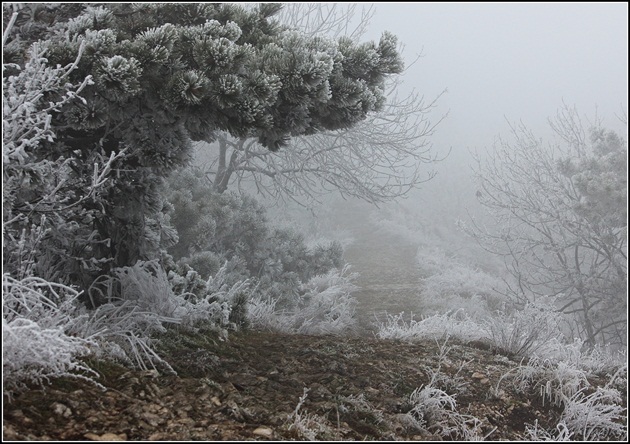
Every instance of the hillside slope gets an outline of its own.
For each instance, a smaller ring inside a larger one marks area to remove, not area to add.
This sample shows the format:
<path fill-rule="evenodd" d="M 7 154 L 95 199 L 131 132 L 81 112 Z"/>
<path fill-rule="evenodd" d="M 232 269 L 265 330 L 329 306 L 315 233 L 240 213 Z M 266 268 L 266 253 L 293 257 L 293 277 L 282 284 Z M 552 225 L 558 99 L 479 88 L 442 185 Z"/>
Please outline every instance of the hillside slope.
<path fill-rule="evenodd" d="M 10 402 L 5 394 L 3 440 L 282 440 L 303 439 L 332 440 L 414 440 L 459 439 L 476 436 L 494 440 L 516 440 L 524 438 L 525 425 L 538 421 L 539 426 L 554 430 L 560 414 L 560 409 L 541 402 L 538 396 L 518 393 L 501 377 L 518 363 L 486 349 L 451 342 L 427 342 L 411 344 L 395 341 L 372 339 L 290 335 L 249 331 L 231 335 L 227 342 L 205 335 L 169 335 L 161 351 L 179 375 L 160 375 L 154 371 L 134 371 L 109 364 L 100 364 L 105 391 L 80 379 L 55 381 L 44 389 L 33 389 L 17 395 Z M 429 411 L 414 410 L 410 397 L 415 389 L 428 386 L 434 389 L 432 399 L 439 408 Z"/>

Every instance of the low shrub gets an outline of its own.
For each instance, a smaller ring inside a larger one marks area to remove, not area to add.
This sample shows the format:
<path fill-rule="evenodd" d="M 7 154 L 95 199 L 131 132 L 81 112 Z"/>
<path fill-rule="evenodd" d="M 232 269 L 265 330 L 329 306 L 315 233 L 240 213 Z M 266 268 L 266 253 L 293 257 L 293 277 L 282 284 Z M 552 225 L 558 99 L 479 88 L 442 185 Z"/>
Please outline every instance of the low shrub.
<path fill-rule="evenodd" d="M 26 383 L 32 383 L 40 385 L 54 377 L 68 376 L 92 379 L 96 374 L 79 360 L 91 353 L 97 344 L 93 337 L 79 337 L 72 334 L 73 329 L 86 316 L 81 316 L 75 304 L 80 292 L 64 285 L 52 283 L 36 277 L 30 277 L 19 280 L 13 279 L 7 274 L 3 274 L 2 290 L 3 310 L 3 387 L 9 391 L 24 388 Z"/>

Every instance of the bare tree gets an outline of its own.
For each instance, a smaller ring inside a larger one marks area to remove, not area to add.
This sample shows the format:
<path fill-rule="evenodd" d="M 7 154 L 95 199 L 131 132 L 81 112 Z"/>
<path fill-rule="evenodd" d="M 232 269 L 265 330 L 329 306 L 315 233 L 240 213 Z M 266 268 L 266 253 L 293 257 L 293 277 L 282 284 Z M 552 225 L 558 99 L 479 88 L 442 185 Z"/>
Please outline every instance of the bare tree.
<path fill-rule="evenodd" d="M 512 142 L 499 140 L 486 160 L 477 157 L 476 176 L 480 186 L 477 196 L 480 202 L 494 217 L 498 228 L 491 230 L 475 225 L 472 232 L 489 251 L 503 256 L 507 267 L 514 280 L 508 294 L 521 301 L 552 297 L 556 299 L 558 310 L 573 316 L 577 333 L 590 344 L 603 343 L 626 344 L 627 320 L 627 143 L 614 132 L 604 130 L 597 121 L 587 133 L 576 111 L 565 106 L 549 124 L 561 143 L 547 146 L 522 124 L 511 126 Z"/>
<path fill-rule="evenodd" d="M 386 89 L 388 99 L 380 111 L 372 114 L 352 128 L 293 138 L 286 147 L 277 152 L 269 151 L 252 138 L 235 138 L 225 133 L 220 135 L 215 144 L 198 144 L 198 158 L 205 160 L 204 171 L 217 192 L 221 192 L 234 187 L 239 190 L 249 190 L 253 186 L 258 193 L 276 200 L 290 200 L 303 204 L 329 192 L 338 192 L 343 196 L 356 197 L 376 204 L 404 196 L 410 191 L 434 176 L 434 172 L 426 169 L 426 165 L 439 160 L 437 154 L 433 153 L 429 139 L 444 116 L 434 123 L 429 120 L 429 114 L 435 107 L 438 97 L 428 102 L 415 91 L 405 95 L 399 95 L 401 78 L 389 80 Z M 287 4 L 278 17 L 282 23 L 295 27 L 308 34 L 323 34 L 333 37 L 343 36 L 356 40 L 363 35 L 374 12 L 373 7 L 363 8 L 358 16 L 356 4 L 310 4 Z"/>
<path fill-rule="evenodd" d="M 357 3 L 348 3 L 344 4 L 334 3 L 286 3 L 277 16 L 278 20 L 283 24 L 301 31 L 309 35 L 327 35 L 336 38 L 342 36 L 348 37 L 355 41 L 363 37 L 375 12 L 374 4 L 362 4 L 360 14 Z"/>

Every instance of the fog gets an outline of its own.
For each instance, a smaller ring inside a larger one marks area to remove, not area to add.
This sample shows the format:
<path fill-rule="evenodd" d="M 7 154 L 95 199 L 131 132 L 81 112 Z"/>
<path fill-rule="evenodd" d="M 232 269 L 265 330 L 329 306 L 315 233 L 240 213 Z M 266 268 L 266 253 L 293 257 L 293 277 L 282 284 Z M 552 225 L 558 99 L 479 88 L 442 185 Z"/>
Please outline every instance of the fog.
<path fill-rule="evenodd" d="M 63 439 L 118 440 L 422 440 L 627 441 L 627 268 L 628 260 L 627 171 L 628 3 L 245 3 L 246 7 L 220 3 L 3 4 L 3 9 L 3 364 L 4 436 L 11 440 Z"/>
<path fill-rule="evenodd" d="M 417 89 L 430 98 L 446 88 L 449 92 L 440 99 L 437 112 L 450 112 L 433 139 L 436 146 L 452 146 L 456 155 L 467 147 L 481 147 L 490 145 L 496 135 L 506 131 L 506 120 L 521 120 L 536 131 L 546 131 L 546 118 L 554 115 L 563 101 L 592 117 L 596 111 L 606 124 L 622 128 L 615 115 L 627 108 L 628 84 L 628 5 L 624 3 L 399 3 L 378 3 L 365 38 L 378 39 L 383 30 L 394 32 L 405 46 L 405 58 L 410 61 L 419 53 L 423 57 L 405 72 L 406 87 Z"/>
<path fill-rule="evenodd" d="M 420 280 L 427 277 L 418 268 L 418 258 L 424 254 L 445 255 L 466 269 L 462 273 L 481 269 L 489 272 L 493 279 L 501 274 L 501 264 L 495 258 L 488 256 L 457 228 L 457 221 L 482 216 L 475 198 L 477 188 L 472 179 L 471 153 L 491 149 L 497 137 L 508 137 L 511 123 L 522 122 L 538 137 L 552 142 L 548 119 L 554 117 L 562 106 L 575 107 L 587 126 L 596 120 L 626 137 L 627 128 L 620 118 L 627 110 L 628 6 L 624 3 L 529 3 L 525 4 L 461 3 L 378 3 L 359 5 L 366 9 L 372 5 L 375 9 L 362 40 L 378 41 L 384 30 L 394 33 L 404 47 L 403 54 L 407 66 L 399 91 L 407 93 L 416 90 L 429 102 L 440 95 L 429 117 L 434 122 L 445 116 L 430 139 L 433 153 L 447 158 L 426 167 L 437 172 L 436 177 L 402 199 L 377 207 L 361 202 L 330 197 L 321 205 L 307 204 L 318 218 L 311 220 L 305 212 L 294 219 L 310 236 L 339 239 L 346 245 L 346 259 L 359 275 L 359 317 L 372 318 L 372 311 L 379 313 L 413 312 L 421 315 L 427 313 L 426 295 L 422 297 Z"/>

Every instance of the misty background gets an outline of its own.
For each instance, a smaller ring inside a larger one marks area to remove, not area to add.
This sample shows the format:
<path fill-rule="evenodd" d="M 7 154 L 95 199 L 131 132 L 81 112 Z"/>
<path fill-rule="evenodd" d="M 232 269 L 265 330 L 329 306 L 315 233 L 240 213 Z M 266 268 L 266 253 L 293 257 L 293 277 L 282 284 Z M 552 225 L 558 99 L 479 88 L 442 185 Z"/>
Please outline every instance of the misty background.
<path fill-rule="evenodd" d="M 416 249 L 422 246 L 426 250 L 454 256 L 474 269 L 480 267 L 500 277 L 501 264 L 481 249 L 457 228 L 457 221 L 483 216 L 476 199 L 476 185 L 473 180 L 471 151 L 481 153 L 490 149 L 498 136 L 509 136 L 509 123 L 522 122 L 543 140 L 550 140 L 552 134 L 548 122 L 564 104 L 577 109 L 585 121 L 599 119 L 605 127 L 626 135 L 627 127 L 619 118 L 627 108 L 628 86 L 628 5 L 621 3 L 424 3 L 361 3 L 362 10 L 374 10 L 363 38 L 377 41 L 384 30 L 393 32 L 404 47 L 406 70 L 402 76 L 404 82 L 398 89 L 406 94 L 416 89 L 428 102 L 439 96 L 429 118 L 434 122 L 445 116 L 430 139 L 433 153 L 447 158 L 425 167 L 435 171 L 436 176 L 403 199 L 377 208 L 361 202 L 332 199 L 333 205 L 314 208 L 313 214 L 321 216 L 315 222 L 323 236 L 346 238 L 346 258 L 359 275 L 358 312 L 368 322 L 374 320 L 367 306 L 374 308 L 380 321 L 384 312 L 428 314 L 426 301 L 418 294 L 423 276 L 417 271 Z M 308 215 L 303 213 L 300 224 L 306 227 Z"/>
<path fill-rule="evenodd" d="M 399 95 L 419 93 L 430 106 L 425 117 L 438 127 L 426 140 L 430 145 L 430 154 L 441 160 L 423 165 L 423 172 L 436 175 L 402 198 L 376 206 L 332 192 L 300 203 L 266 200 L 269 216 L 279 226 L 292 226 L 304 233 L 313 245 L 324 239 L 339 240 L 344 246 L 346 260 L 358 274 L 357 311 L 363 327 L 387 314 L 404 312 L 424 315 L 459 307 L 462 301 L 454 301 L 452 308 L 437 288 L 432 296 L 426 289 L 430 272 L 418 265 L 439 256 L 460 273 L 447 279 L 473 284 L 476 278 L 480 287 L 495 288 L 503 272 L 501 260 L 486 253 L 458 227 L 459 222 L 475 219 L 492 224 L 477 202 L 478 187 L 473 178 L 472 153 L 484 155 L 499 137 L 509 138 L 510 125 L 521 122 L 546 144 L 555 142 L 548 122 L 564 105 L 578 111 L 585 129 L 595 122 L 626 137 L 627 129 L 622 117 L 627 111 L 628 21 L 627 4 L 619 3 L 357 3 L 348 30 L 365 25 L 359 41 L 379 40 L 384 31 L 393 32 L 402 46 L 406 68 L 396 89 Z M 336 4 L 337 11 L 348 11 L 351 5 Z M 441 298 L 440 306 L 431 308 L 431 299 Z M 253 186 L 250 192 L 262 201 Z M 287 4 L 285 10 L 296 6 Z"/>
<path fill-rule="evenodd" d="M 6 401 L 21 392 L 45 393 L 38 390 L 62 376 L 62 385 L 55 385 L 55 399 L 19 395 L 11 412 L 10 435 L 126 439 L 148 436 L 195 438 L 202 429 L 214 438 L 627 440 L 627 4 L 415 3 L 228 3 L 3 4 L 3 387 Z M 94 393 L 114 386 L 121 397 L 94 405 Z M 96 384 L 89 391 L 67 385 L 65 377 Z M 52 411 L 58 420 L 39 424 Z M 204 394 L 192 405 L 188 393 Z"/>

